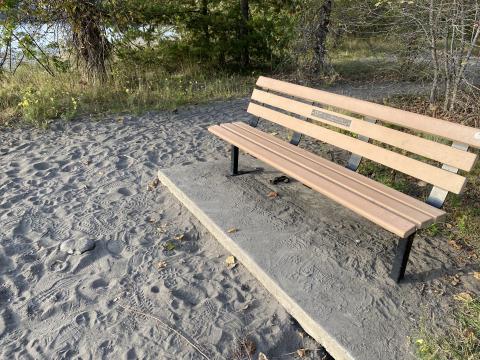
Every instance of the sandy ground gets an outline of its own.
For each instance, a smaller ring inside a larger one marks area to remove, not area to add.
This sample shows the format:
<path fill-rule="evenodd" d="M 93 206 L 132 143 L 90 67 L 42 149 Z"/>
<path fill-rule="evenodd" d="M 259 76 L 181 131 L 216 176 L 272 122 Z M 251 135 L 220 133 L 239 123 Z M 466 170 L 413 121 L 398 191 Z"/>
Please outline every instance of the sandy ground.
<path fill-rule="evenodd" d="M 158 169 L 225 158 L 227 146 L 205 130 L 213 123 L 248 119 L 245 109 L 248 101 L 244 99 L 183 108 L 176 112 L 150 113 L 140 117 L 126 116 L 107 118 L 98 123 L 85 118 L 66 124 L 59 122 L 47 130 L 0 130 L 0 358 L 53 359 L 60 358 L 109 359 L 226 359 L 249 358 L 241 349 L 246 338 L 255 344 L 253 359 L 261 351 L 271 359 L 289 359 L 299 347 L 317 349 L 321 347 L 303 334 L 298 325 L 241 264 L 230 270 L 224 263 L 228 254 L 174 197 L 161 185 L 152 184 Z M 336 90 L 354 96 L 372 98 L 387 95 L 388 89 L 376 86 L 367 91 L 361 87 Z M 311 358 L 322 358 L 322 351 L 311 354 Z"/>
<path fill-rule="evenodd" d="M 260 350 L 273 359 L 302 347 L 317 348 L 313 341 L 302 337 L 299 326 L 241 265 L 229 270 L 225 264 L 226 252 L 162 186 L 147 188 L 159 168 L 225 157 L 225 145 L 207 133 L 206 129 L 212 122 L 245 118 L 245 100 L 182 109 L 177 113 L 150 114 L 140 117 L 124 117 L 95 122 L 87 120 L 55 125 L 52 130 L 0 131 L 0 359 L 27 358 L 41 359 L 68 358 L 97 359 L 101 358 L 122 359 L 148 358 L 165 359 L 240 358 L 238 349 L 247 337 L 256 344 L 257 354 Z"/>

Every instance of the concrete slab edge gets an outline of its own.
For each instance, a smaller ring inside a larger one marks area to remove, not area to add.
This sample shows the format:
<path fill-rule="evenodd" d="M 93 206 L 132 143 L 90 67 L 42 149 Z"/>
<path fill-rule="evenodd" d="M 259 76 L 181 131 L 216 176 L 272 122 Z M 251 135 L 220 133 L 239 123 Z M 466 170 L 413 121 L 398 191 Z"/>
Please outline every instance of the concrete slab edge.
<path fill-rule="evenodd" d="M 158 172 L 158 179 L 200 222 L 217 240 L 226 250 L 237 258 L 246 268 L 275 298 L 286 310 L 292 316 L 293 316 L 307 333 L 318 342 L 337 360 L 354 360 L 354 357 L 340 344 L 319 324 L 310 317 L 267 273 L 243 250 L 234 241 L 224 230 L 217 226 L 213 220 L 204 212 L 180 189 L 164 174 L 160 169 Z"/>

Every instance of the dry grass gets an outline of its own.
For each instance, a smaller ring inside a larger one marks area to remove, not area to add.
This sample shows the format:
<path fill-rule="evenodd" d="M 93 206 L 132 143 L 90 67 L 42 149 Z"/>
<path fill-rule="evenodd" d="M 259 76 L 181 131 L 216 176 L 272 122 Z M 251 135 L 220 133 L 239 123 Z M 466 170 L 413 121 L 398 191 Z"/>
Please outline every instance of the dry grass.
<path fill-rule="evenodd" d="M 480 359 L 480 298 L 467 300 L 456 308 L 454 314 L 456 321 L 456 325 L 448 329 L 447 333 L 440 335 L 433 333 L 429 326 L 424 324 L 414 342 L 416 347 L 417 357 L 422 360 L 475 360 Z"/>
<path fill-rule="evenodd" d="M 139 113 L 149 110 L 171 109 L 184 104 L 199 103 L 213 100 L 226 99 L 247 95 L 254 83 L 254 76 L 234 75 L 220 72 L 206 71 L 193 66 L 183 68 L 174 73 L 168 73 L 162 68 L 144 70 L 134 69 L 118 66 L 113 69 L 110 79 L 104 84 L 87 84 L 77 72 L 71 71 L 57 74 L 53 78 L 36 66 L 27 65 L 20 68 L 15 75 L 4 74 L 0 86 L 0 124 L 9 126 L 26 123 L 31 125 L 45 127 L 56 118 L 68 120 L 83 114 L 98 115 L 123 112 Z"/>

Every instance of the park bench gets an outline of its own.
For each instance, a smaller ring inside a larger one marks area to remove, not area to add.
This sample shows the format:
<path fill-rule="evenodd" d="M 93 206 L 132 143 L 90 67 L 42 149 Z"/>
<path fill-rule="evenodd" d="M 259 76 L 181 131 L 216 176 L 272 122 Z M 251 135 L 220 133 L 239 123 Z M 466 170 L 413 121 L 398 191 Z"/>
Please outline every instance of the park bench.
<path fill-rule="evenodd" d="M 441 220 L 446 214 L 441 208 L 449 191 L 459 195 L 464 189 L 467 179 L 459 174 L 458 170 L 471 171 L 478 155 L 468 151 L 469 147 L 480 148 L 480 129 L 473 128 L 369 102 L 264 77 L 259 77 L 247 111 L 256 118 L 251 123 L 237 122 L 212 126 L 208 130 L 231 145 L 231 175 L 238 175 L 239 149 L 264 162 L 400 237 L 390 275 L 397 283 L 403 278 L 414 237 L 417 231 Z M 433 185 L 432 192 L 425 203 L 355 172 L 363 157 L 381 164 Z M 352 153 L 346 168 L 297 146 L 303 134 Z M 264 119 L 293 131 L 290 141 L 286 142 L 273 135 L 256 129 L 259 119 Z M 412 131 L 429 135 L 425 137 L 415 135 Z M 453 142 L 452 146 L 445 144 L 446 140 Z M 344 115 L 345 111 L 358 117 Z"/>

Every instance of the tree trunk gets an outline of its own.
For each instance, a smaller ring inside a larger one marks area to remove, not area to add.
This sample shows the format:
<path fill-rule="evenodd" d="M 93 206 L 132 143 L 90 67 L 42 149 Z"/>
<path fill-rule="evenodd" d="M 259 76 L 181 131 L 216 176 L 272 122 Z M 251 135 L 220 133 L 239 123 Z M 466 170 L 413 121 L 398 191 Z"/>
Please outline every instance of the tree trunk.
<path fill-rule="evenodd" d="M 210 41 L 210 37 L 208 21 L 207 22 L 208 16 L 208 0 L 202 0 L 201 7 L 201 13 L 203 16 L 202 24 L 203 24 L 204 47 L 207 51 L 207 53 L 208 53 Z"/>
<path fill-rule="evenodd" d="M 249 0 L 240 0 L 241 14 L 242 18 L 241 31 L 242 46 L 243 45 L 241 57 L 242 64 L 244 68 L 248 68 L 250 65 L 249 39 L 249 34 L 248 23 L 250 15 L 249 12 Z"/>
<path fill-rule="evenodd" d="M 471 44 L 469 44 L 469 48 L 467 53 L 460 63 L 460 67 L 456 76 L 453 86 L 452 94 L 450 102 L 450 111 L 453 111 L 457 100 L 457 96 L 460 83 L 464 75 L 466 67 L 469 62 L 472 55 L 473 50 L 480 36 L 480 27 L 478 24 L 472 38 Z"/>
<path fill-rule="evenodd" d="M 444 54 L 444 65 L 445 79 L 444 102 L 443 107 L 444 111 L 447 111 L 449 106 L 450 93 L 451 75 L 451 68 L 450 64 L 451 60 L 449 56 L 449 45 L 448 47 L 449 41 L 448 43 L 449 37 L 449 32 L 448 25 L 446 25 L 445 27 Z"/>
<path fill-rule="evenodd" d="M 430 96 L 430 104 L 433 105 L 436 101 L 438 86 L 440 67 L 439 63 L 437 46 L 438 24 L 438 16 L 435 16 L 435 7 L 434 0 L 430 0 L 429 17 L 430 32 L 431 54 L 433 60 L 434 72 Z"/>
<path fill-rule="evenodd" d="M 11 44 L 11 38 L 9 38 L 6 42 L 6 46 L 4 55 L 2 59 L 0 61 L 0 72 L 1 72 L 6 61 L 8 57 L 9 51 Z"/>
<path fill-rule="evenodd" d="M 327 52 L 326 45 L 327 38 L 329 31 L 329 27 L 331 15 L 333 4 L 333 0 L 325 0 L 322 6 L 321 6 L 317 25 L 314 30 L 314 56 L 315 58 L 314 63 L 315 67 L 314 71 L 317 73 L 325 73 L 327 66 L 327 61 L 326 56 Z"/>
<path fill-rule="evenodd" d="M 111 45 L 105 35 L 101 22 L 101 12 L 97 5 L 87 0 L 83 0 L 77 2 L 69 8 L 68 20 L 72 31 L 73 42 L 78 60 L 81 62 L 85 69 L 86 74 L 89 80 L 94 82 L 98 81 L 103 82 L 107 79 L 106 63 L 109 57 L 111 49 Z"/>

